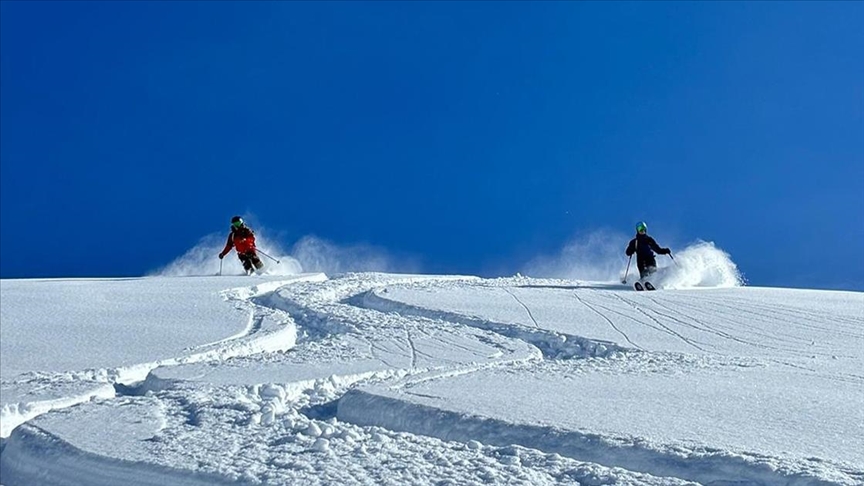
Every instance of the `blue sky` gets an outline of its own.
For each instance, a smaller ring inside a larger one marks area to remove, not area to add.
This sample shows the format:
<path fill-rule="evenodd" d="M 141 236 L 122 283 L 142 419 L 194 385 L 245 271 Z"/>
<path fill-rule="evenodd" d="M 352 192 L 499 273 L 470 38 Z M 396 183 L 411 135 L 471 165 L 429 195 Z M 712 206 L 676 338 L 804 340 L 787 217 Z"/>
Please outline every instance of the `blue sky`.
<path fill-rule="evenodd" d="M 660 244 L 708 240 L 730 253 L 751 284 L 864 289 L 864 2 L 694 2 L 649 3 L 529 2 L 236 3 L 222 2 L 1 2 L 0 24 L 0 277 L 139 275 L 173 260 L 208 234 L 225 231 L 232 214 L 252 214 L 288 244 L 310 233 L 340 244 L 366 243 L 421 260 L 424 272 L 491 274 L 514 272 L 533 255 L 554 253 L 579 235 L 605 228 L 628 234 L 637 220 L 645 220 Z"/>

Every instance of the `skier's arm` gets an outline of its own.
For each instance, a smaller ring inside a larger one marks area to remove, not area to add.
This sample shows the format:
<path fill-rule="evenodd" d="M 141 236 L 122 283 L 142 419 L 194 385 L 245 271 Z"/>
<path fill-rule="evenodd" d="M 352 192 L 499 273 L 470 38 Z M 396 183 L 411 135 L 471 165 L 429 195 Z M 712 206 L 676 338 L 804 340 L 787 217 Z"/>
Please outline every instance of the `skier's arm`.
<path fill-rule="evenodd" d="M 219 253 L 220 258 L 222 258 L 230 251 L 233 246 L 233 243 L 232 234 L 229 234 L 224 248 L 220 254 Z"/>
<path fill-rule="evenodd" d="M 663 248 L 659 246 L 653 238 L 649 238 L 649 245 L 652 250 L 659 254 L 667 254 L 671 253 L 671 250 L 667 248 Z"/>
<path fill-rule="evenodd" d="M 636 240 L 635 238 L 630 241 L 626 250 L 625 253 L 628 256 L 632 256 L 635 251 L 635 244 Z"/>

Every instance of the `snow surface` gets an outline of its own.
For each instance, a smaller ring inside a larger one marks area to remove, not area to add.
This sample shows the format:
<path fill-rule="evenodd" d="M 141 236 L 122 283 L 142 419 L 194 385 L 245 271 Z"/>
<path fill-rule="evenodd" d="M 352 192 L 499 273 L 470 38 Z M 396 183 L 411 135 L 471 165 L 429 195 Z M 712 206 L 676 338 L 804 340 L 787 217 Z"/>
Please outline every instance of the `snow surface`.
<path fill-rule="evenodd" d="M 638 293 L 618 283 L 520 277 L 499 279 L 378 273 L 269 275 L 261 277 L 150 277 L 135 279 L 0 280 L 0 436 L 0 483 L 5 485 L 404 484 L 842 484 L 864 483 L 864 293 L 742 287 L 733 263 L 708 243 L 683 251 L 655 280 L 662 290 Z"/>

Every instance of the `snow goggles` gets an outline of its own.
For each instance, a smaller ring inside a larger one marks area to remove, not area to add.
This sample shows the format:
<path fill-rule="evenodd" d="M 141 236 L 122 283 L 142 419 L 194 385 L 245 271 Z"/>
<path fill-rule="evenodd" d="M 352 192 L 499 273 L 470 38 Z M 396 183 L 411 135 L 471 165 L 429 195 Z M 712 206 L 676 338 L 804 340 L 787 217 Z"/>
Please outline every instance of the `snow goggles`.
<path fill-rule="evenodd" d="M 230 224 L 235 228 L 239 228 L 243 225 L 243 221 L 241 220 L 239 221 L 235 221 Z"/>

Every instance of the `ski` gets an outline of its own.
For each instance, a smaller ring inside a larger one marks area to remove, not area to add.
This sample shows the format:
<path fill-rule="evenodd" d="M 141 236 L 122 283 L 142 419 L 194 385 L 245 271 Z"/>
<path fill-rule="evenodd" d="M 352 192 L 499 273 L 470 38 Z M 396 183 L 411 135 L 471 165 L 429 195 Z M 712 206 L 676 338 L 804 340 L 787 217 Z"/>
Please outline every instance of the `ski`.
<path fill-rule="evenodd" d="M 645 289 L 651 291 L 656 290 L 656 288 L 649 282 L 645 282 L 644 285 Z"/>
<path fill-rule="evenodd" d="M 639 282 L 635 282 L 634 285 L 635 290 L 638 291 L 643 291 L 644 289 L 641 283 Z"/>

